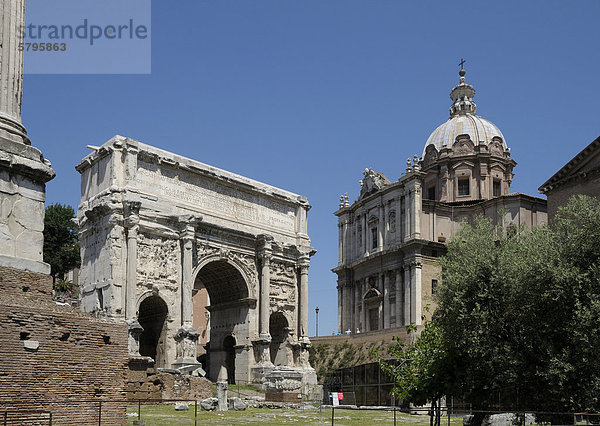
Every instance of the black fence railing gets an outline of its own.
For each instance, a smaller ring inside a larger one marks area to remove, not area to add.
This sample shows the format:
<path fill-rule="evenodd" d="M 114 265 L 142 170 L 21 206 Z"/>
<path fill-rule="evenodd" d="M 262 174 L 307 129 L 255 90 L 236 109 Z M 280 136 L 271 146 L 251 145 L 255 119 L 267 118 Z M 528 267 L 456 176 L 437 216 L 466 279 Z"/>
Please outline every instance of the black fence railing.
<path fill-rule="evenodd" d="M 52 425 L 52 412 L 44 410 L 7 409 L 0 411 L 1 419 L 0 417 L 1 424 L 5 426 L 12 425 Z"/>
<path fill-rule="evenodd" d="M 329 392 L 351 392 L 355 394 L 356 398 L 356 404 L 366 406 L 400 406 L 400 401 L 396 401 L 392 394 L 392 390 L 394 385 L 392 379 L 382 371 L 378 363 L 375 362 L 331 371 L 325 374 L 323 381 L 323 403 L 328 404 Z"/>

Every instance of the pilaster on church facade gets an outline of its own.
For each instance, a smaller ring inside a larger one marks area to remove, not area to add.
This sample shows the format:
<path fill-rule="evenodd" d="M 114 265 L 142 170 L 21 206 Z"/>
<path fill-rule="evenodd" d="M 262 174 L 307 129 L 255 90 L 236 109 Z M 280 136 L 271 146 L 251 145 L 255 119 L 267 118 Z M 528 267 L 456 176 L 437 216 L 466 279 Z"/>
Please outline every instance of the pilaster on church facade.
<path fill-rule="evenodd" d="M 364 171 L 359 196 L 352 203 L 347 193 L 342 195 L 336 215 L 339 223 L 339 262 L 333 270 L 338 276 L 338 332 L 363 332 L 405 326 L 410 324 L 421 325 L 430 318 L 436 304 L 435 294 L 442 281 L 438 258 L 446 252 L 446 243 L 460 229 L 462 222 L 482 213 L 501 226 L 522 225 L 529 228 L 547 223 L 546 200 L 510 191 L 516 164 L 500 130 L 492 123 L 476 115 L 475 90 L 465 82 L 465 70 L 461 70 L 459 83 L 451 92 L 450 118 L 430 135 L 421 154 L 407 159 L 405 171 L 397 181 L 391 181 L 381 173 L 369 168 Z"/>

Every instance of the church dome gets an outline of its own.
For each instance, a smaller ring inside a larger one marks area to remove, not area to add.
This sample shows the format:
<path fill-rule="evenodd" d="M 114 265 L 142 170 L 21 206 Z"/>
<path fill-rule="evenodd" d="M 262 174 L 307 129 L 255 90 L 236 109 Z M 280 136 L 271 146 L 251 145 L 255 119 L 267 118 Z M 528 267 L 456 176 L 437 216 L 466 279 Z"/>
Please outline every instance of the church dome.
<path fill-rule="evenodd" d="M 475 95 L 475 90 L 472 86 L 465 83 L 465 69 L 460 69 L 460 83 L 452 91 L 450 95 L 453 102 L 450 108 L 450 119 L 435 129 L 428 139 L 424 149 L 423 154 L 431 144 L 439 151 L 442 147 L 452 147 L 458 136 L 464 134 L 468 135 L 475 146 L 483 144 L 487 145 L 491 142 L 493 138 L 500 138 L 503 148 L 507 148 L 504 137 L 498 127 L 489 121 L 477 115 L 476 114 L 476 105 L 473 99 Z"/>

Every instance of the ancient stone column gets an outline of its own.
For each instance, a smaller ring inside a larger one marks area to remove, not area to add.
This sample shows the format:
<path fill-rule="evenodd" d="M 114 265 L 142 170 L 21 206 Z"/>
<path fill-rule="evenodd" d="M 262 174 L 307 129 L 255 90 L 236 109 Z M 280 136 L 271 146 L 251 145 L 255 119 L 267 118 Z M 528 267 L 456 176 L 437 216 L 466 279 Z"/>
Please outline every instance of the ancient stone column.
<path fill-rule="evenodd" d="M 24 26 L 25 0 L 4 0 L 0 8 L 1 13 L 0 32 L 0 129 L 12 135 L 12 139 L 30 145 L 25 129 L 21 123 L 21 110 L 23 75 L 23 51 L 18 47 L 23 41 L 23 35 L 21 31 Z"/>
<path fill-rule="evenodd" d="M 137 318 L 136 311 L 136 300 L 137 296 L 136 292 L 137 280 L 137 242 L 139 226 L 139 211 L 141 206 L 141 202 L 125 202 L 124 206 L 125 226 L 127 230 L 127 248 L 126 271 L 126 297 L 125 316 L 127 320 L 134 320 Z"/>
<path fill-rule="evenodd" d="M 261 338 L 267 338 L 270 336 L 269 329 L 270 289 L 270 255 L 264 254 L 261 259 L 262 260 L 261 277 L 261 291 L 260 296 L 261 300 L 260 307 L 260 332 Z"/>
<path fill-rule="evenodd" d="M 192 256 L 193 244 L 195 237 L 195 224 L 201 220 L 201 216 L 185 215 L 179 217 L 181 246 L 182 251 L 181 255 L 182 263 L 182 280 L 180 289 L 181 297 L 181 327 L 174 336 L 176 343 L 176 359 L 172 366 L 179 369 L 184 372 L 192 371 L 200 365 L 197 361 L 196 356 L 196 346 L 199 336 L 199 334 L 193 326 L 192 277 Z"/>
<path fill-rule="evenodd" d="M 38 149 L 31 147 L 25 128 L 21 123 L 21 108 L 23 73 L 23 53 L 19 45 L 23 42 L 24 12 L 25 0 L 3 0 L 0 6 L 0 198 L 2 205 L 0 212 L 0 265 L 33 272 L 46 274 L 50 272 L 50 266 L 43 262 L 43 240 L 45 189 L 45 183 L 56 176 L 49 163 Z"/>
<path fill-rule="evenodd" d="M 303 340 L 307 340 L 309 335 L 308 328 L 308 278 L 309 260 L 306 258 L 302 258 L 299 268 L 300 274 L 300 292 L 299 321 L 300 325 L 299 330 L 298 337 Z"/>
<path fill-rule="evenodd" d="M 259 338 L 256 343 L 259 348 L 259 364 L 262 366 L 272 366 L 269 353 L 269 346 L 271 341 L 271 337 L 269 329 L 270 309 L 270 262 L 272 254 L 272 250 L 271 246 L 273 238 L 267 235 L 259 235 L 259 256 L 262 265 L 261 269 L 260 288 L 259 321 Z"/>
<path fill-rule="evenodd" d="M 136 304 L 137 298 L 136 285 L 137 287 L 137 241 L 139 226 L 139 211 L 141 206 L 141 202 L 130 201 L 123 204 L 124 224 L 127 231 L 126 279 L 125 316 L 128 327 L 128 346 L 129 354 L 133 356 L 139 356 L 139 338 L 144 329 L 137 320 Z"/>
<path fill-rule="evenodd" d="M 193 288 L 192 275 L 192 270 L 193 244 L 195 237 L 195 226 L 202 218 L 190 215 L 184 215 L 179 218 L 179 222 L 181 227 L 180 237 L 182 245 L 182 272 L 181 295 L 182 325 L 192 326 L 193 320 L 193 311 L 192 292 Z"/>

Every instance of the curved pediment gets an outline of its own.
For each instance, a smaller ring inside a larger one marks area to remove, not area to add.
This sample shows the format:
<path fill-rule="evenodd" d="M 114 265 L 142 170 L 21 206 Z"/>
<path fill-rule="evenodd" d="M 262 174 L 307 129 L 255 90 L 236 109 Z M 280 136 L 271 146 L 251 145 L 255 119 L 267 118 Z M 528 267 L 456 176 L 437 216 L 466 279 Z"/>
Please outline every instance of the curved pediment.
<path fill-rule="evenodd" d="M 504 156 L 504 149 L 502 141 L 503 140 L 499 137 L 494 137 L 490 143 L 489 146 L 489 150 L 490 154 L 497 156 Z"/>
<path fill-rule="evenodd" d="M 462 134 L 457 136 L 452 148 L 454 154 L 463 155 L 474 154 L 474 144 L 471 140 L 469 134 Z"/>
<path fill-rule="evenodd" d="M 423 167 L 427 167 L 433 163 L 437 160 L 439 156 L 439 152 L 438 151 L 434 145 L 428 145 L 425 151 L 425 153 L 423 161 Z"/>

